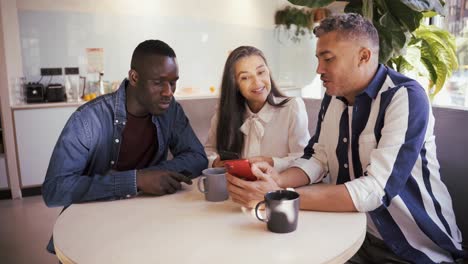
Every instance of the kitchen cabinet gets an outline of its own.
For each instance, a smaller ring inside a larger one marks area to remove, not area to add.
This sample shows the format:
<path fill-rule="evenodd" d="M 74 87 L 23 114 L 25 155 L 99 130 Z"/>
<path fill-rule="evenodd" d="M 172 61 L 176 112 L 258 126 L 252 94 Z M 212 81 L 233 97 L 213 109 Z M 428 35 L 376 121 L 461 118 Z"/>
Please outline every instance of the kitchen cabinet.
<path fill-rule="evenodd" d="M 65 124 L 70 116 L 77 109 L 76 105 L 59 107 L 31 109 L 14 109 L 14 120 L 16 133 L 17 151 L 19 167 L 20 181 L 22 188 L 39 186 L 43 183 L 52 152 L 58 138 Z"/>

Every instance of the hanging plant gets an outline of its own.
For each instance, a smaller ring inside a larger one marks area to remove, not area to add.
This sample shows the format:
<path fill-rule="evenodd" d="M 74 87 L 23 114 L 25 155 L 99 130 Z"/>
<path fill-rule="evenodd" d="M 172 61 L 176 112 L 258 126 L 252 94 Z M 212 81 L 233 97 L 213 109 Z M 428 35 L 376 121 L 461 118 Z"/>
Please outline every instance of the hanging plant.
<path fill-rule="evenodd" d="M 306 35 L 308 33 L 312 33 L 313 28 L 314 24 L 313 15 L 313 10 L 294 8 L 296 7 L 289 7 L 289 6 L 281 10 L 278 10 L 275 14 L 275 24 L 278 28 L 284 26 L 288 30 L 290 30 L 292 25 L 296 26 L 295 30 L 291 39 L 296 42 L 300 40 L 302 36 Z"/>

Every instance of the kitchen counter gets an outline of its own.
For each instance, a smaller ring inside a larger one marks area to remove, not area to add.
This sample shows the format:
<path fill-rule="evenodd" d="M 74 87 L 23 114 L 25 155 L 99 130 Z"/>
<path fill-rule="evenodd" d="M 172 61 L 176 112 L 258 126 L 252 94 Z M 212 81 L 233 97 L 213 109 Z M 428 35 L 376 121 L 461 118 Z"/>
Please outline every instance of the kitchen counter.
<path fill-rule="evenodd" d="M 202 99 L 219 98 L 219 94 L 211 94 L 205 93 L 207 94 L 203 94 L 199 93 L 201 94 L 177 94 L 174 96 L 178 101 L 183 100 L 187 100 Z"/>
<path fill-rule="evenodd" d="M 11 106 L 12 110 L 34 109 L 48 108 L 69 107 L 76 107 L 80 106 L 86 102 L 84 101 L 78 101 L 74 102 L 64 102 L 44 103 L 25 103 L 13 105 Z"/>
<path fill-rule="evenodd" d="M 80 101 L 68 102 L 64 102 L 42 103 L 24 103 L 13 105 L 11 106 L 12 110 L 33 109 L 51 108 L 68 107 L 78 107 L 87 102 L 80 99 Z M 174 98 L 175 97 L 177 101 L 184 100 L 207 99 L 213 98 L 217 98 L 220 96 L 216 94 L 202 93 L 195 93 L 193 94 L 175 94 Z"/>

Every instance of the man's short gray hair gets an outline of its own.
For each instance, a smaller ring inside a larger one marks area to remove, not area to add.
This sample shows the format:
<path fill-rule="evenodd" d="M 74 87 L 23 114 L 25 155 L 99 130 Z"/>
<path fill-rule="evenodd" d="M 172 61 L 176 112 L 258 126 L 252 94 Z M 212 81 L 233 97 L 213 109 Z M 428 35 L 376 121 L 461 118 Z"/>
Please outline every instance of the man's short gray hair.
<path fill-rule="evenodd" d="M 376 29 L 372 23 L 368 20 L 360 15 L 355 13 L 346 13 L 344 14 L 333 15 L 324 19 L 318 26 L 314 28 L 313 33 L 319 38 L 323 35 L 327 33 L 336 31 L 340 33 L 340 37 L 343 37 L 355 40 L 356 39 L 364 38 L 370 41 L 373 46 L 378 50 L 379 46 L 379 40 L 378 33 Z"/>

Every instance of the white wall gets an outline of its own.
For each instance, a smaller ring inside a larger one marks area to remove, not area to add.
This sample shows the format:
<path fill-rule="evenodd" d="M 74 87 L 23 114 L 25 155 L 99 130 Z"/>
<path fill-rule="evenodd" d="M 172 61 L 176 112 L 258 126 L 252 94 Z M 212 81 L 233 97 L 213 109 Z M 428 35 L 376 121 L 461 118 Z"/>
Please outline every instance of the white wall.
<path fill-rule="evenodd" d="M 104 47 L 105 80 L 120 82 L 126 75 L 131 54 L 136 45 L 144 39 L 157 38 L 168 42 L 175 50 L 178 56 L 180 68 L 179 92 L 188 87 L 207 93 L 210 86 L 218 87 L 224 62 L 229 51 L 240 45 L 253 45 L 263 50 L 267 57 L 274 77 L 281 86 L 309 87 L 316 76 L 315 37 L 311 36 L 304 37 L 301 42 L 293 43 L 285 37 L 284 31 L 276 30 L 274 24 L 274 15 L 277 9 L 292 5 L 286 0 L 201 0 L 197 1 L 183 0 L 60 0 L 17 0 L 20 25 L 24 75 L 31 81 L 39 80 L 39 67 L 62 67 L 79 66 L 82 75 L 86 70 L 86 60 L 85 47 Z M 327 7 L 334 13 L 342 11 L 346 2 L 335 2 Z M 97 78 L 96 74 L 88 75 L 88 80 Z"/>
<path fill-rule="evenodd" d="M 274 74 L 278 72 L 278 43 L 275 39 L 274 22 L 274 14 L 276 10 L 276 2 L 269 0 L 231 0 L 227 1 L 211 0 L 192 1 L 182 0 L 142 0 L 138 1 L 124 0 L 107 0 L 103 1 L 79 0 L 54 1 L 50 0 L 18 0 L 18 12 L 23 60 L 24 75 L 31 81 L 38 81 L 40 67 L 68 67 L 79 66 L 82 74 L 86 72 L 86 48 L 104 48 L 104 71 L 106 80 L 119 82 L 127 75 L 131 54 L 138 43 L 150 38 L 163 40 L 172 46 L 177 54 L 180 70 L 179 91 L 187 86 L 203 92 L 208 92 L 210 86 L 219 86 L 224 63 L 229 51 L 241 45 L 253 45 L 264 51 Z M 88 75 L 88 79 L 96 79 L 97 74 Z M 54 79 L 55 82 L 62 79 Z"/>
<path fill-rule="evenodd" d="M 188 0 L 136 0 L 132 1 L 126 0 L 102 0 L 98 1 L 92 0 L 18 0 L 18 10 L 66 11 L 75 12 L 85 12 L 115 14 L 140 15 L 158 17 L 175 17 L 182 20 L 189 18 L 193 18 L 215 22 L 230 24 L 269 28 L 273 28 L 273 16 L 276 10 L 277 3 L 273 0 L 203 0 L 192 1 Z"/>
<path fill-rule="evenodd" d="M 197 1 L 183 0 L 61 0 L 17 0 L 23 57 L 24 75 L 31 81 L 39 80 L 39 67 L 66 67 L 79 66 L 82 74 L 86 73 L 86 59 L 85 48 L 96 47 L 104 48 L 104 68 L 106 80 L 119 82 L 126 76 L 132 51 L 140 41 L 150 38 L 161 39 L 169 43 L 177 53 L 180 69 L 179 92 L 187 88 L 207 94 L 210 86 L 218 87 L 224 63 L 229 51 L 240 45 L 253 45 L 264 51 L 275 79 L 281 86 L 303 87 L 310 86 L 316 75 L 315 71 L 317 64 L 315 53 L 316 40 L 314 36 L 305 36 L 299 43 L 294 43 L 287 39 L 285 32 L 274 28 L 274 15 L 277 9 L 291 4 L 285 0 L 201 0 Z M 328 8 L 335 12 L 341 12 L 345 3 L 334 3 Z M 97 74 L 87 75 L 88 79 L 97 79 Z"/>

